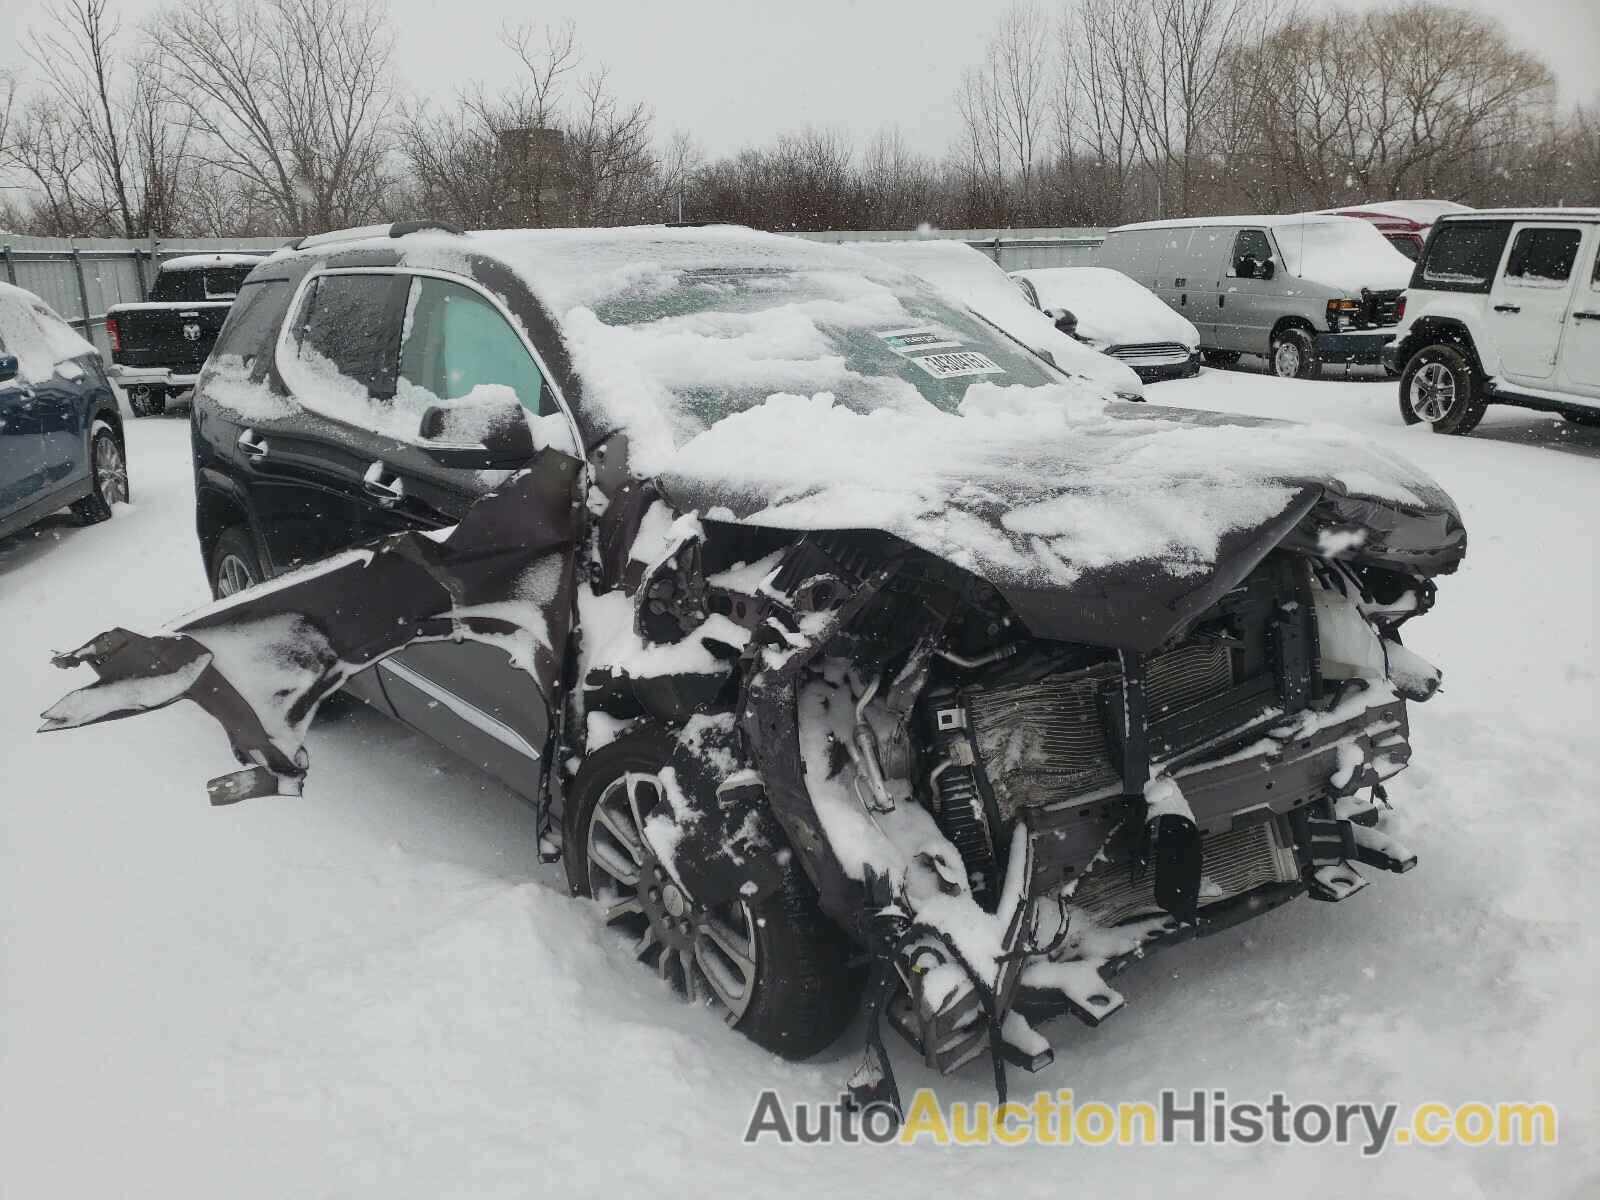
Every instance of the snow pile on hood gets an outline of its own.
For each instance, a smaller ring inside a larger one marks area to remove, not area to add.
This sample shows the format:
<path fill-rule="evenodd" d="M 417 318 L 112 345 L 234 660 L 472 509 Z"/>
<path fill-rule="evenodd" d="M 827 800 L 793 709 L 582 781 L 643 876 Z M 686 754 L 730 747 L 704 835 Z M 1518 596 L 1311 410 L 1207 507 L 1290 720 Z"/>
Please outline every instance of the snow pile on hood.
<path fill-rule="evenodd" d="M 1033 350 L 1046 352 L 1061 370 L 1085 376 L 1113 392 L 1132 396 L 1142 395 L 1142 384 L 1132 369 L 1057 330 L 1052 321 L 1029 303 L 1017 285 L 987 256 L 965 243 L 940 238 L 908 241 L 878 241 L 847 243 L 842 245 L 911 272 L 928 281 L 956 303 L 969 308 Z"/>
<path fill-rule="evenodd" d="M 83 355 L 97 353 L 95 347 L 79 335 L 35 294 L 9 284 L 0 283 L 0 346 L 6 347 L 4 352 L 18 357 L 21 375 L 30 381 L 42 383 L 51 377 L 57 365 Z"/>
<path fill-rule="evenodd" d="M 1319 216 L 1277 225 L 1273 231 L 1284 259 L 1282 266 L 1291 276 L 1339 289 L 1356 297 L 1363 288 L 1371 290 L 1396 290 L 1406 288 L 1416 265 L 1391 245 L 1371 222 L 1351 217 Z"/>
<path fill-rule="evenodd" d="M 1103 267 L 1067 267 L 1013 271 L 1013 277 L 1025 279 L 1033 286 L 1043 309 L 1069 309 L 1077 319 L 1077 335 L 1098 347 L 1159 342 L 1178 342 L 1193 350 L 1199 346 L 1199 333 L 1189 320 L 1172 309 L 1155 294 L 1120 271 Z"/>
<path fill-rule="evenodd" d="M 669 500 L 710 516 L 783 529 L 873 529 L 887 532 L 1004 587 L 1069 587 L 1090 570 L 1137 561 L 1154 561 L 1174 576 L 1201 575 L 1213 567 L 1224 535 L 1261 526 L 1282 514 L 1311 485 L 1413 510 L 1453 506 L 1435 484 L 1409 464 L 1337 428 L 1219 417 L 1150 405 L 1087 399 L 1067 388 L 1015 388 L 976 383 L 955 414 L 935 410 L 852 412 L 827 395 L 775 395 L 760 407 L 727 418 L 683 446 L 657 480 Z"/>

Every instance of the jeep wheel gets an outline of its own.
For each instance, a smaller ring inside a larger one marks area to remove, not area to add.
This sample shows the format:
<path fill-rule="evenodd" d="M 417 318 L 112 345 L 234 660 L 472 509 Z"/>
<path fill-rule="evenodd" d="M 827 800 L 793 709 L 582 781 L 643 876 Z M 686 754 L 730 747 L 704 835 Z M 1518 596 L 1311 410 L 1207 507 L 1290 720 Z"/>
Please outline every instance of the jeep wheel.
<path fill-rule="evenodd" d="M 1480 422 L 1487 404 L 1481 395 L 1476 372 L 1469 358 L 1455 345 L 1437 344 L 1423 348 L 1411 356 L 1401 377 L 1398 394 L 1401 414 L 1407 424 L 1428 423 L 1435 432 L 1446 434 L 1467 434 Z"/>
<path fill-rule="evenodd" d="M 738 899 L 722 905 L 703 906 L 672 878 L 641 833 L 645 820 L 664 797 L 659 774 L 674 747 L 671 737 L 652 731 L 628 735 L 586 757 L 568 793 L 564 822 L 566 870 L 573 892 L 601 901 L 608 925 L 632 941 L 635 956 L 687 1001 L 721 1007 L 728 1023 L 763 1047 L 790 1059 L 804 1059 L 824 1049 L 844 1031 L 859 1005 L 860 979 L 848 966 L 849 942 L 818 908 L 813 888 L 791 855 L 780 888 L 758 904 Z"/>
<path fill-rule="evenodd" d="M 160 415 L 165 411 L 166 397 L 164 389 L 157 385 L 136 384 L 128 386 L 126 390 L 130 406 L 136 416 L 153 416 Z"/>
<path fill-rule="evenodd" d="M 1281 378 L 1297 378 L 1306 379 L 1318 377 L 1322 369 L 1314 338 L 1307 331 L 1297 328 L 1290 328 L 1275 335 L 1270 346 L 1269 364 L 1272 373 Z"/>

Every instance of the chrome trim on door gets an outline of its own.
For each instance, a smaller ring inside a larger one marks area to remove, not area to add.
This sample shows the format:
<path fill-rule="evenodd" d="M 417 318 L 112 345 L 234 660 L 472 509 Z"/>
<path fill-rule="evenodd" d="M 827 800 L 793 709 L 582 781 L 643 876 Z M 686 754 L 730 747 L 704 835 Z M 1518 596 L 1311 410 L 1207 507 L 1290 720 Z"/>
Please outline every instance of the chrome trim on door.
<path fill-rule="evenodd" d="M 402 663 L 387 658 L 380 660 L 378 666 L 383 670 L 389 672 L 449 709 L 469 724 L 508 747 L 535 761 L 540 760 L 541 754 L 523 737 L 509 726 L 413 669 Z"/>

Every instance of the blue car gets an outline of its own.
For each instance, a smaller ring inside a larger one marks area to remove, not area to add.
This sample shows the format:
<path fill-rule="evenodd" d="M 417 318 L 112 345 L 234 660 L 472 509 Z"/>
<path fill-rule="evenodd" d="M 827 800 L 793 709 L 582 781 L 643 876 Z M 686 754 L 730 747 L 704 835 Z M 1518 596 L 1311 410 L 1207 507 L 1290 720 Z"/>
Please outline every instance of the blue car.
<path fill-rule="evenodd" d="M 0 537 L 7 536 L 68 505 L 85 524 L 109 519 L 113 506 L 130 498 L 124 434 L 116 398 L 97 350 L 33 293 L 0 283 Z"/>

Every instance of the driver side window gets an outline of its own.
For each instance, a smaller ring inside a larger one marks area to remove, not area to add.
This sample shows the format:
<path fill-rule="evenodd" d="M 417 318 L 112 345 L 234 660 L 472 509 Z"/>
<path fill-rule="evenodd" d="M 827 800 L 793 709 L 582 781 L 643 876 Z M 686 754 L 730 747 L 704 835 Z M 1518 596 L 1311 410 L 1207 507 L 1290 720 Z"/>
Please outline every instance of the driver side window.
<path fill-rule="evenodd" d="M 477 292 L 460 284 L 421 275 L 411 281 L 399 367 L 402 389 L 408 384 L 422 389 L 438 401 L 449 402 L 466 398 L 481 388 L 509 388 L 523 407 L 535 416 L 557 412 L 553 397 L 522 340 L 498 310 Z"/>
<path fill-rule="evenodd" d="M 1247 229 L 1239 231 L 1235 240 L 1230 274 L 1238 278 L 1251 279 L 1262 277 L 1262 266 L 1272 258 L 1271 244 L 1264 230 Z"/>

